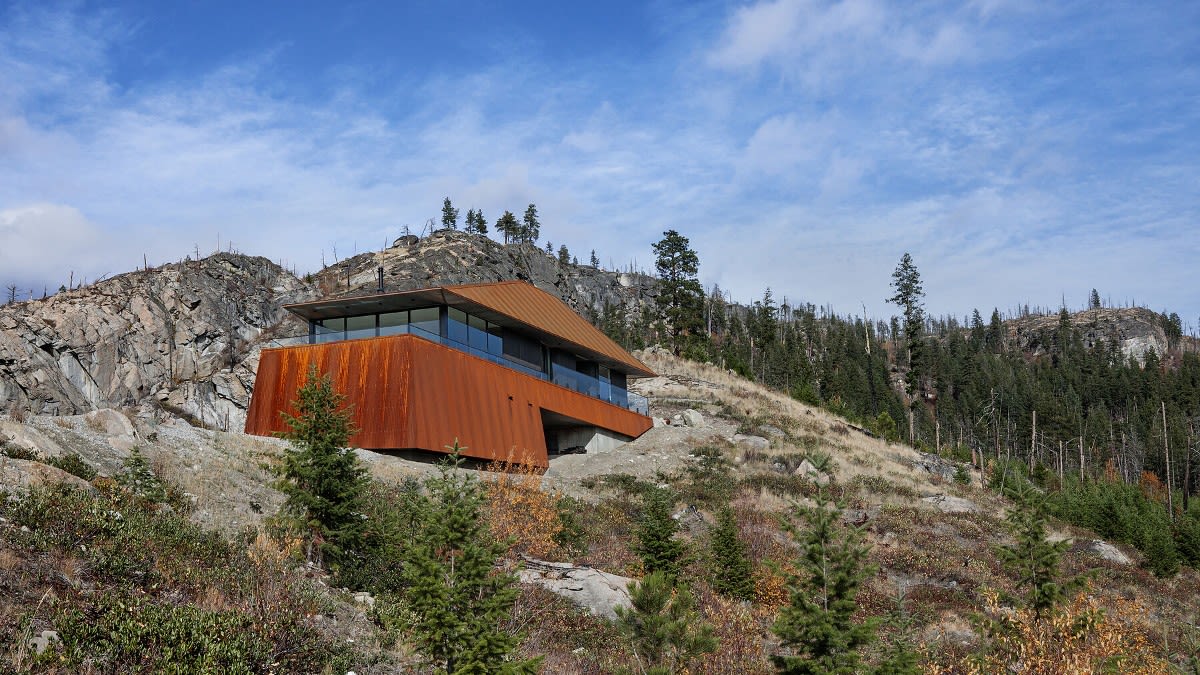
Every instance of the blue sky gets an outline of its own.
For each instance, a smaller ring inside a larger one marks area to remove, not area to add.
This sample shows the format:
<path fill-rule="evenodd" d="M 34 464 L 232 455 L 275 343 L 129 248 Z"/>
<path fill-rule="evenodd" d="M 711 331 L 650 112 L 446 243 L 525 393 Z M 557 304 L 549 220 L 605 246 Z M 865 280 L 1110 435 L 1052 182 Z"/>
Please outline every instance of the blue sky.
<path fill-rule="evenodd" d="M 668 228 L 688 236 L 701 258 L 701 280 L 748 302 L 771 286 L 774 295 L 877 317 L 896 313 L 885 301 L 892 269 L 907 250 L 924 276 L 929 311 L 963 316 L 973 309 L 1081 306 L 1094 286 L 1107 301 L 1179 312 L 1189 327 L 1200 319 L 1200 297 L 1193 272 L 1200 257 L 1200 7 L 1195 3 L 914 2 L 775 0 L 765 2 L 531 3 L 452 2 L 240 3 L 228 2 L 0 3 L 0 282 L 35 288 L 127 271 L 147 257 L 154 264 L 229 245 L 310 271 L 333 257 L 374 249 L 438 216 L 444 195 L 463 211 L 480 207 L 489 221 L 536 202 L 545 238 L 585 259 L 594 248 L 606 266 L 652 268 L 650 245 Z"/>

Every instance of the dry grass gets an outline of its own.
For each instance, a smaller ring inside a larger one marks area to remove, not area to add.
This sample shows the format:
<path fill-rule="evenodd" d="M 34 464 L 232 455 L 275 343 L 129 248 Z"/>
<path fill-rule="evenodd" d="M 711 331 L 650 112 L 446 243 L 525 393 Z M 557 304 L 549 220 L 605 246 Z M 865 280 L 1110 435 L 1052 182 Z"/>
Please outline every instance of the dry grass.
<path fill-rule="evenodd" d="M 911 468 L 911 461 L 917 458 L 917 453 L 909 447 L 874 438 L 849 427 L 843 419 L 825 411 L 749 382 L 737 375 L 711 365 L 687 361 L 661 352 L 639 352 L 639 357 L 662 377 L 649 384 L 655 397 L 667 396 L 708 401 L 715 409 L 737 421 L 744 433 L 760 434 L 760 427 L 769 426 L 785 432 L 783 436 L 771 439 L 771 446 L 758 457 L 742 457 L 746 460 L 760 459 L 768 464 L 773 457 L 817 451 L 829 454 L 835 463 L 834 476 L 842 484 L 857 478 L 877 477 L 899 482 L 917 493 L 941 491 L 924 475 L 916 475 Z"/>

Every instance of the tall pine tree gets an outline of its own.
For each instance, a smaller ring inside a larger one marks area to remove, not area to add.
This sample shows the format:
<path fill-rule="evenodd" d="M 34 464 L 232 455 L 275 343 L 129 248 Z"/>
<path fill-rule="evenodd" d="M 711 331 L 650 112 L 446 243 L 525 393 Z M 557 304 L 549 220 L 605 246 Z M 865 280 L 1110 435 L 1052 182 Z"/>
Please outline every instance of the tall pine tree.
<path fill-rule="evenodd" d="M 365 530 L 361 500 L 370 479 L 367 472 L 347 443 L 354 431 L 349 410 L 343 406 L 345 397 L 334 390 L 329 376 L 319 374 L 314 364 L 311 368 L 293 403 L 298 415 L 282 414 L 289 430 L 279 435 L 291 443 L 284 456 L 278 488 L 287 496 L 280 513 L 299 530 L 305 542 L 308 560 L 321 567 L 328 563 L 334 569 L 362 545 Z"/>
<path fill-rule="evenodd" d="M 672 349 L 677 355 L 683 352 L 688 342 L 698 341 L 704 328 L 703 318 L 704 292 L 697 277 L 699 262 L 698 255 L 690 247 L 689 240 L 674 230 L 663 232 L 663 239 L 653 244 L 658 276 L 658 306 L 668 328 Z"/>
<path fill-rule="evenodd" d="M 450 198 L 445 197 L 442 210 L 442 225 L 444 229 L 457 229 L 457 222 L 459 214 L 459 210 L 452 206 Z"/>
<path fill-rule="evenodd" d="M 887 300 L 903 309 L 904 319 L 903 328 L 905 337 L 908 366 L 907 387 L 910 394 L 915 392 L 924 373 L 925 364 L 923 344 L 924 324 L 925 317 L 922 299 L 924 292 L 919 273 L 909 253 L 905 252 L 892 275 L 892 284 L 895 294 Z"/>

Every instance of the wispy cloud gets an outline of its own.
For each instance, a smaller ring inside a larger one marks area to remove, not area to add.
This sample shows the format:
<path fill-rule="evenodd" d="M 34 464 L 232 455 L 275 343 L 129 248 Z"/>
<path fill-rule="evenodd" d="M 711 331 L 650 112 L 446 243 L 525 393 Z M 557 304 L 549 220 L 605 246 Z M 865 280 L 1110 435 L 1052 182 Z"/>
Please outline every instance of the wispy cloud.
<path fill-rule="evenodd" d="M 121 12 L 21 6 L 0 16 L 0 281 L 56 288 L 71 270 L 89 277 L 176 258 L 232 240 L 236 248 L 312 268 L 325 258 L 376 247 L 438 215 L 442 196 L 494 218 L 536 201 L 546 237 L 584 257 L 594 248 L 605 263 L 650 265 L 650 243 L 669 227 L 689 235 L 701 255 L 701 276 L 749 300 L 769 285 L 779 295 L 885 316 L 888 275 L 902 252 L 910 250 L 926 276 L 930 310 L 963 314 L 976 307 L 1056 303 L 1063 293 L 1080 303 L 1091 288 L 1200 316 L 1200 302 L 1184 280 L 1199 252 L 1200 108 L 1200 16 L 1183 6 L 1128 16 L 1078 6 L 986 0 L 951 6 L 847 0 L 771 0 L 727 7 L 657 5 L 652 17 L 663 22 L 639 61 L 543 53 L 533 25 L 512 45 L 492 35 L 456 35 L 453 45 L 484 41 L 493 60 L 428 70 L 337 56 L 297 72 L 285 60 L 301 49 L 287 36 L 153 76 L 123 77 L 129 45 L 144 42 L 152 20 Z"/>

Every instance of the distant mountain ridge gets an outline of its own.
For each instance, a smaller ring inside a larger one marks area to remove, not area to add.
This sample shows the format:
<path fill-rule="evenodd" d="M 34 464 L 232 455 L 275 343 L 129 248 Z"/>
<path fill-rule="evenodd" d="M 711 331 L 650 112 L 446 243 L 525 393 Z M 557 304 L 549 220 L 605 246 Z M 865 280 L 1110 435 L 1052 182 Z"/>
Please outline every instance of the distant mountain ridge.
<path fill-rule="evenodd" d="M 607 306 L 619 309 L 623 317 L 635 317 L 657 300 L 656 280 L 652 276 L 560 262 L 557 257 L 529 243 L 502 245 L 484 236 L 445 229 L 423 238 L 404 237 L 385 250 L 358 254 L 301 279 L 266 258 L 227 253 L 131 272 L 44 299 L 0 306 L 0 409 L 46 414 L 76 414 L 107 407 L 155 406 L 193 417 L 210 426 L 230 430 L 242 429 L 261 349 L 275 337 L 300 334 L 306 327 L 282 308 L 285 304 L 326 297 L 379 293 L 381 269 L 384 292 L 432 286 L 522 279 L 557 296 L 587 319 L 595 321 Z M 1167 354 L 1168 340 L 1157 313 L 1142 308 L 1104 309 L 1079 311 L 1070 318 L 1088 345 L 1099 339 L 1117 342 L 1125 354 L 1142 360 L 1151 348 L 1160 355 Z M 1035 358 L 1053 348 L 1058 316 L 1021 317 L 1004 322 L 1008 341 Z"/>

